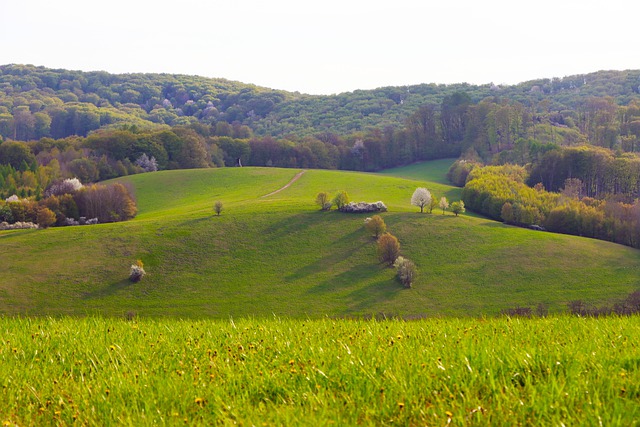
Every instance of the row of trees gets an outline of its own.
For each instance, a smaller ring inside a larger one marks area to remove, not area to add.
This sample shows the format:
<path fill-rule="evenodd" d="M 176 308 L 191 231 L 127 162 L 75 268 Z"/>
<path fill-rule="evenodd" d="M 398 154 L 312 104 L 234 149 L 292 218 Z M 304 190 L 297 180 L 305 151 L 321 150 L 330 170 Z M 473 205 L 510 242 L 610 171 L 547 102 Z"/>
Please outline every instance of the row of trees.
<path fill-rule="evenodd" d="M 396 276 L 406 289 L 411 287 L 417 275 L 417 269 L 414 263 L 410 260 L 404 257 L 400 256 L 400 244 L 397 238 L 393 235 L 387 232 L 387 227 L 382 217 L 377 214 L 372 217 L 366 218 L 364 222 L 366 230 L 373 236 L 377 243 L 377 250 L 380 261 L 389 266 L 393 266 L 396 270 Z"/>
<path fill-rule="evenodd" d="M 465 213 L 465 206 L 462 200 L 454 202 L 450 204 L 446 197 L 442 196 L 439 200 L 435 197 L 433 197 L 430 191 L 423 187 L 419 187 L 414 192 L 411 198 L 411 204 L 420 208 L 420 212 L 423 213 L 425 208 L 427 208 L 431 214 L 435 207 L 439 207 L 444 215 L 445 211 L 451 207 L 451 211 L 457 216 L 461 213 Z"/>
<path fill-rule="evenodd" d="M 588 146 L 579 146 L 554 149 L 547 152 L 534 164 L 527 180 L 527 184 L 531 186 L 541 182 L 547 190 L 556 192 L 562 189 L 566 180 L 574 178 L 580 180 L 583 184 L 580 190 L 580 195 L 595 198 L 605 198 L 609 196 L 615 196 L 630 203 L 640 196 L 640 156 L 629 154 L 621 154 L 617 155 L 611 150 Z"/>
<path fill-rule="evenodd" d="M 468 207 L 491 218 L 513 224 L 526 226 L 539 225 L 550 231 L 596 238 L 640 248 L 640 202 L 637 198 L 632 204 L 614 198 L 596 199 L 583 195 L 584 184 L 577 178 L 567 179 L 561 193 L 547 192 L 541 183 L 532 188 L 525 183 L 529 177 L 525 167 L 512 165 L 476 167 L 469 175 L 463 191 L 463 200 Z"/>
<path fill-rule="evenodd" d="M 108 185 L 96 184 L 84 186 L 76 179 L 68 179 L 53 184 L 47 189 L 44 196 L 38 201 L 31 199 L 21 199 L 16 196 L 12 196 L 5 200 L 0 200 L 0 222 L 6 222 L 10 224 L 21 222 L 29 222 L 38 224 L 44 228 L 55 225 L 59 226 L 84 224 L 87 219 L 94 219 L 102 223 L 128 220 L 134 217 L 138 211 L 131 191 L 122 184 L 116 183 Z"/>

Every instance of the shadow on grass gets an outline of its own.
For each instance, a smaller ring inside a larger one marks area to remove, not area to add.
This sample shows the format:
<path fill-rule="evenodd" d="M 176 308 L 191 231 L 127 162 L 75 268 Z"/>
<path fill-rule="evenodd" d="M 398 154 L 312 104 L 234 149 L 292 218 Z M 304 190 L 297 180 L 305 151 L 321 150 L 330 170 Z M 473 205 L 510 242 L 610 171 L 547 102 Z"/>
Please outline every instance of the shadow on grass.
<path fill-rule="evenodd" d="M 339 274 L 312 287 L 307 292 L 308 294 L 317 295 L 335 292 L 342 292 L 351 288 L 360 281 L 365 281 L 374 277 L 380 274 L 380 270 L 377 266 L 365 265 L 360 265 L 340 274 Z"/>
<path fill-rule="evenodd" d="M 400 294 L 400 292 L 410 292 L 411 290 L 405 288 L 395 279 L 385 279 L 374 282 L 369 285 L 353 291 L 349 294 L 350 306 L 352 311 L 359 312 L 368 312 L 374 307 L 381 303 L 390 301 Z"/>
<path fill-rule="evenodd" d="M 135 284 L 128 279 L 124 279 L 122 280 L 111 284 L 104 288 L 93 290 L 95 291 L 85 293 L 82 298 L 85 299 L 97 299 L 106 297 L 111 296 Z"/>
<path fill-rule="evenodd" d="M 286 234 L 296 234 L 307 228 L 316 224 L 318 215 L 306 213 L 287 216 L 284 220 L 272 222 L 264 231 L 265 235 L 275 236 Z"/>
<path fill-rule="evenodd" d="M 480 225 L 484 227 L 497 228 L 505 228 L 509 227 L 509 226 L 501 222 L 495 221 L 488 221 L 481 224 Z M 511 226 L 514 227 L 516 226 Z"/>
<path fill-rule="evenodd" d="M 311 275 L 331 270 L 333 266 L 347 259 L 356 252 L 367 245 L 373 243 L 362 240 L 363 232 L 358 229 L 341 237 L 332 247 L 326 249 L 328 254 L 314 262 L 299 269 L 292 274 L 284 278 L 288 282 L 299 280 Z M 337 276 L 348 275 L 359 277 L 356 272 L 360 268 L 356 268 Z M 348 245 L 343 249 L 339 251 L 334 247 L 341 247 L 344 241 L 357 242 L 353 245 Z M 370 269 L 370 267 L 364 267 Z"/>
<path fill-rule="evenodd" d="M 181 226 L 193 226 L 203 222 L 218 218 L 218 214 L 213 214 L 205 216 L 186 220 L 185 220 L 178 224 Z"/>
<path fill-rule="evenodd" d="M 355 313 L 372 313 L 378 311 L 378 306 L 382 303 L 388 302 L 396 298 L 401 292 L 406 291 L 400 283 L 396 279 L 382 278 L 386 269 L 383 265 L 361 265 L 346 272 L 338 275 L 320 283 L 307 291 L 308 294 L 318 296 L 323 294 L 334 293 L 342 294 L 348 306 L 348 312 Z M 363 282 L 369 283 L 366 285 L 359 285 Z"/>
<path fill-rule="evenodd" d="M 0 239 L 8 239 L 12 237 L 15 237 L 27 234 L 29 234 L 40 231 L 37 229 L 18 229 L 14 230 L 2 230 L 2 233 L 0 233 Z"/>

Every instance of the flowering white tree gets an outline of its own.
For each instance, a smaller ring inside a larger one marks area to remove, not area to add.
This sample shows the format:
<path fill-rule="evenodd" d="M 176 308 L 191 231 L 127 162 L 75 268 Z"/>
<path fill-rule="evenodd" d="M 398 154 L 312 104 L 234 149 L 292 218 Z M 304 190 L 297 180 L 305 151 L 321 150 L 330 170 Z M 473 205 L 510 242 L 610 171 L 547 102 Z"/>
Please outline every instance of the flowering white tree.
<path fill-rule="evenodd" d="M 439 206 L 442 210 L 444 216 L 445 210 L 449 208 L 449 203 L 446 198 L 446 197 L 442 196 L 440 200 Z"/>
<path fill-rule="evenodd" d="M 429 206 L 433 197 L 427 188 L 419 187 L 414 192 L 411 199 L 411 204 L 420 208 L 420 212 L 423 212 L 425 206 Z"/>
<path fill-rule="evenodd" d="M 71 194 L 83 188 L 83 184 L 81 182 L 78 178 L 69 178 L 60 182 L 54 183 L 45 191 L 45 198 L 54 195 Z"/>
<path fill-rule="evenodd" d="M 135 162 L 135 164 L 139 166 L 146 172 L 150 172 L 157 171 L 158 169 L 157 161 L 156 160 L 153 156 L 149 158 L 146 153 L 143 153 Z"/>

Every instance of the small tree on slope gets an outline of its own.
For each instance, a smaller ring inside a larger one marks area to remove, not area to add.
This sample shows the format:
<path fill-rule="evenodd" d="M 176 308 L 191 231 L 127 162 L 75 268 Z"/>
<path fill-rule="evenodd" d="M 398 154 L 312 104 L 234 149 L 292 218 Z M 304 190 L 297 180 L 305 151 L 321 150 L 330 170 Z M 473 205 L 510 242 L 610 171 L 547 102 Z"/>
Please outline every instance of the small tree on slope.
<path fill-rule="evenodd" d="M 420 208 L 420 212 L 423 213 L 425 207 L 430 205 L 432 198 L 432 196 L 428 189 L 422 187 L 418 187 L 414 192 L 411 199 L 411 204 Z"/>

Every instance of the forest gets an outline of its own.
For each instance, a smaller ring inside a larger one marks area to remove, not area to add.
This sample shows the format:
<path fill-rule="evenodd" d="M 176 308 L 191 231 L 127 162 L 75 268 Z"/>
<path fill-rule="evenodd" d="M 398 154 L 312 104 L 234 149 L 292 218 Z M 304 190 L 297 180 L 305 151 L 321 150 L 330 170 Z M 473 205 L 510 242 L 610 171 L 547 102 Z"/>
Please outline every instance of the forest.
<path fill-rule="evenodd" d="M 129 174 L 168 169 L 219 167 L 240 165 L 373 171 L 437 158 L 460 158 L 449 173 L 452 182 L 465 188 L 466 207 L 496 219 L 520 225 L 546 224 L 549 230 L 602 238 L 636 246 L 640 244 L 630 230 L 638 228 L 640 176 L 640 70 L 611 71 L 531 81 L 512 86 L 459 84 L 453 85 L 428 84 L 351 92 L 328 96 L 314 96 L 275 90 L 227 80 L 168 74 L 116 74 L 49 69 L 25 65 L 3 65 L 0 74 L 0 200 L 14 196 L 40 200 L 50 186 L 72 177 L 89 184 Z M 577 226 L 567 219 L 567 209 L 574 213 L 600 210 L 603 218 L 599 226 Z M 566 214 L 561 222 L 558 218 L 560 205 Z"/>

